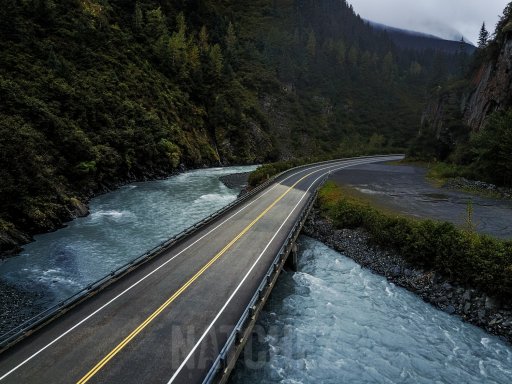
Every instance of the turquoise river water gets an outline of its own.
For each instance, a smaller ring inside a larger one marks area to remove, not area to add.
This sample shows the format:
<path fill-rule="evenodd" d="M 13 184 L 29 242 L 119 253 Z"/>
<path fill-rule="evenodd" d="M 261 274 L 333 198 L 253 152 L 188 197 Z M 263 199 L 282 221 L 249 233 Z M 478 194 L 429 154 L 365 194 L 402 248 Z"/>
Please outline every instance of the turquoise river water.
<path fill-rule="evenodd" d="M 267 304 L 254 333 L 231 378 L 231 383 L 358 383 L 429 383 L 479 384 L 490 383 L 510 384 L 512 380 L 512 349 L 510 345 L 474 326 L 464 323 L 458 318 L 438 310 L 404 289 L 397 287 L 382 277 L 363 269 L 353 261 L 312 238 L 301 237 L 298 273 L 283 273 Z"/>
<path fill-rule="evenodd" d="M 300 271 L 283 273 L 255 330 L 254 336 L 239 361 L 231 379 L 233 383 L 512 383 L 512 346 L 431 306 L 414 295 L 363 269 L 349 259 L 314 240 L 305 237 L 301 239 Z M 8 283 L 43 292 L 42 305 L 48 306 L 66 297 L 201 219 L 235 199 L 238 191 L 226 188 L 219 180 L 219 176 L 251 170 L 255 167 L 232 167 L 192 171 L 164 180 L 132 184 L 92 200 L 90 205 L 91 215 L 73 221 L 65 228 L 52 233 L 38 236 L 21 255 L 12 258 L 0 265 L 0 278 Z"/>

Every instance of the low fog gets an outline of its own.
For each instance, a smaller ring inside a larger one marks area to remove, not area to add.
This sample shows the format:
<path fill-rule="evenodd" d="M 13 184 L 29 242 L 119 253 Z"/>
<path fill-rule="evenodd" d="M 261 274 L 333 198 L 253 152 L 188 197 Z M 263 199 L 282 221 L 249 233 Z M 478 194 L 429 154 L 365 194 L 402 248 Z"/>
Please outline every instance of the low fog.
<path fill-rule="evenodd" d="M 447 39 L 460 39 L 461 36 L 473 43 L 477 43 L 479 30 L 484 20 L 488 30 L 492 33 L 500 15 L 509 1 L 505 0 L 420 0 L 413 1 L 408 0 L 348 0 L 353 6 L 356 12 L 366 19 L 396 27 L 432 34 Z"/>

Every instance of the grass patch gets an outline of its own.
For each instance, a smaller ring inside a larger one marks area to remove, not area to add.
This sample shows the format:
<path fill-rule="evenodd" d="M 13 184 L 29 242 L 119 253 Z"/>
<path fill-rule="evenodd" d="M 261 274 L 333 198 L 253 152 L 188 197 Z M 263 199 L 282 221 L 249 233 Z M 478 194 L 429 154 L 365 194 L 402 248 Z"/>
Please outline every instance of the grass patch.
<path fill-rule="evenodd" d="M 427 173 L 426 176 L 428 180 L 432 182 L 435 186 L 440 187 L 444 186 L 447 180 L 459 177 L 465 177 L 463 178 L 473 179 L 474 175 L 468 167 L 461 166 L 450 163 L 436 161 L 430 162 L 421 160 L 417 160 L 413 158 L 406 158 L 391 165 L 410 165 L 427 169 Z"/>
<path fill-rule="evenodd" d="M 271 177 L 289 169 L 297 166 L 306 164 L 314 161 L 296 159 L 294 160 L 286 161 L 282 161 L 273 163 L 265 164 L 259 167 L 249 175 L 248 182 L 250 187 L 255 187 L 261 184 Z"/>
<path fill-rule="evenodd" d="M 443 185 L 446 183 L 447 179 L 459 177 L 470 177 L 469 172 L 463 167 L 452 164 L 441 162 L 436 162 L 434 163 L 430 163 L 428 167 L 427 178 L 433 182 L 437 185 Z"/>
<path fill-rule="evenodd" d="M 475 233 L 471 221 L 471 211 L 467 212 L 469 222 L 466 228 L 460 229 L 450 223 L 430 220 L 419 220 L 383 211 L 372 206 L 365 201 L 356 197 L 344 194 L 334 182 L 327 182 L 320 190 L 318 199 L 322 214 L 331 220 L 337 228 L 364 228 L 369 234 L 371 239 L 375 244 L 395 250 L 408 261 L 423 268 L 435 270 L 459 283 L 479 288 L 491 295 L 501 297 L 508 302 L 512 302 L 512 241 L 506 241 Z"/>

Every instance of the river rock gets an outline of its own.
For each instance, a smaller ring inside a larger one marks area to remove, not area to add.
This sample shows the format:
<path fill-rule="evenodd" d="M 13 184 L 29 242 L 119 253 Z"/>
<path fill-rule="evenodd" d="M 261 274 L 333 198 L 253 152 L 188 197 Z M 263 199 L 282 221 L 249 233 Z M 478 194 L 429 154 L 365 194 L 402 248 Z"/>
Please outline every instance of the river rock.
<path fill-rule="evenodd" d="M 449 314 L 454 314 L 456 311 L 455 307 L 453 305 L 449 305 L 445 308 L 445 312 L 447 312 Z"/>
<path fill-rule="evenodd" d="M 496 300 L 490 297 L 486 297 L 485 302 L 485 309 L 487 310 L 491 310 L 495 308 L 497 304 Z"/>
<path fill-rule="evenodd" d="M 10 298 L 7 300 L 0 300 L 0 335 L 2 335 L 31 318 L 43 310 L 38 304 L 41 295 L 35 292 L 30 292 L 4 282 L 0 282 L 0 297 L 5 298 Z"/>
<path fill-rule="evenodd" d="M 221 176 L 219 178 L 221 182 L 229 188 L 232 189 L 240 189 L 246 187 L 248 183 L 248 178 L 250 174 L 250 172 L 244 172 L 242 173 L 238 173 Z"/>

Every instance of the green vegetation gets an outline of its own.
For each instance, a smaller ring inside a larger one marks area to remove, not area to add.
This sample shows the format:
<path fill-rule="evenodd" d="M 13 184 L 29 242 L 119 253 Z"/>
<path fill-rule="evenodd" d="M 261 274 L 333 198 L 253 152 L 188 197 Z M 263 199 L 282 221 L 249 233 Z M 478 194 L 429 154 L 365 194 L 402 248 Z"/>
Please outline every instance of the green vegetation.
<path fill-rule="evenodd" d="M 428 164 L 429 171 L 428 177 L 442 184 L 447 178 L 462 177 L 485 181 L 507 187 L 512 187 L 512 154 L 510 150 L 512 146 L 512 109 L 505 112 L 495 112 L 489 119 L 484 130 L 470 133 L 466 139 L 453 146 L 446 156 L 438 161 L 434 160 Z M 427 153 L 428 144 L 423 141 L 424 145 L 422 154 L 409 150 L 409 160 L 415 159 L 430 159 L 435 158 L 433 152 Z M 432 146 L 434 152 L 436 147 Z M 420 145 L 417 140 L 416 145 Z"/>
<path fill-rule="evenodd" d="M 441 162 L 434 162 L 427 165 L 428 170 L 427 177 L 434 182 L 439 185 L 443 185 L 446 180 L 452 178 L 461 176 L 466 174 L 464 168 L 461 167 L 454 164 Z"/>
<path fill-rule="evenodd" d="M 467 167 L 476 175 L 485 180 L 504 186 L 512 187 L 512 110 L 502 113 L 496 113 L 492 115 L 486 127 L 482 131 L 471 134 L 467 147 L 459 149 L 458 158 L 464 159 Z"/>
<path fill-rule="evenodd" d="M 463 122 L 469 119 L 463 115 L 472 112 L 471 99 L 468 104 L 469 95 L 480 92 L 485 99 L 486 90 L 476 89 L 476 84 L 480 81 L 486 68 L 496 66 L 499 55 L 503 50 L 512 30 L 512 2 L 506 6 L 491 40 L 483 24 L 480 33 L 479 49 L 472 61 L 470 71 L 465 75 L 466 79 L 452 79 L 435 89 L 433 96 L 437 103 L 432 103 L 426 112 L 427 117 L 417 137 L 412 141 L 408 151 L 408 158 L 435 163 L 430 172 L 435 179 L 444 179 L 457 176 L 489 182 L 504 187 L 512 187 L 512 120 L 512 112 L 510 100 L 505 97 L 501 101 L 489 98 L 489 115 L 479 116 L 485 123 L 482 127 L 472 130 Z M 508 79 L 504 78 L 500 82 L 507 83 Z M 507 60 L 505 56 L 501 60 Z"/>
<path fill-rule="evenodd" d="M 200 0 L 177 1 L 173 0 L 72 0 L 64 2 L 49 0 L 7 0 L 0 9 L 0 100 L 0 218 L 26 232 L 33 233 L 55 228 L 72 216 L 74 198 L 84 202 L 93 195 L 126 181 L 167 175 L 183 165 L 192 167 L 204 165 L 267 162 L 305 157 L 333 156 L 340 153 L 374 151 L 405 146 L 414 135 L 426 88 L 443 81 L 460 70 L 450 54 L 403 51 L 395 47 L 385 33 L 374 30 L 354 13 L 350 6 L 343 0 L 257 0 L 252 2 Z"/>
<path fill-rule="evenodd" d="M 416 265 L 437 271 L 461 283 L 480 288 L 490 294 L 499 296 L 512 303 L 512 241 L 504 241 L 475 233 L 472 218 L 472 206 L 468 205 L 468 215 L 465 227 L 460 229 L 449 223 L 426 220 L 418 220 L 381 211 L 358 198 L 344 195 L 339 187 L 334 182 L 328 182 L 319 191 L 319 203 L 323 214 L 333 221 L 337 228 L 364 228 L 376 244 L 394 249 L 407 260 Z"/>
<path fill-rule="evenodd" d="M 305 159 L 300 160 L 298 159 L 296 160 L 284 161 L 265 164 L 259 167 L 249 175 L 248 181 L 249 187 L 255 187 L 261 184 L 267 180 L 271 177 L 287 170 L 294 167 L 313 162 Z"/>

